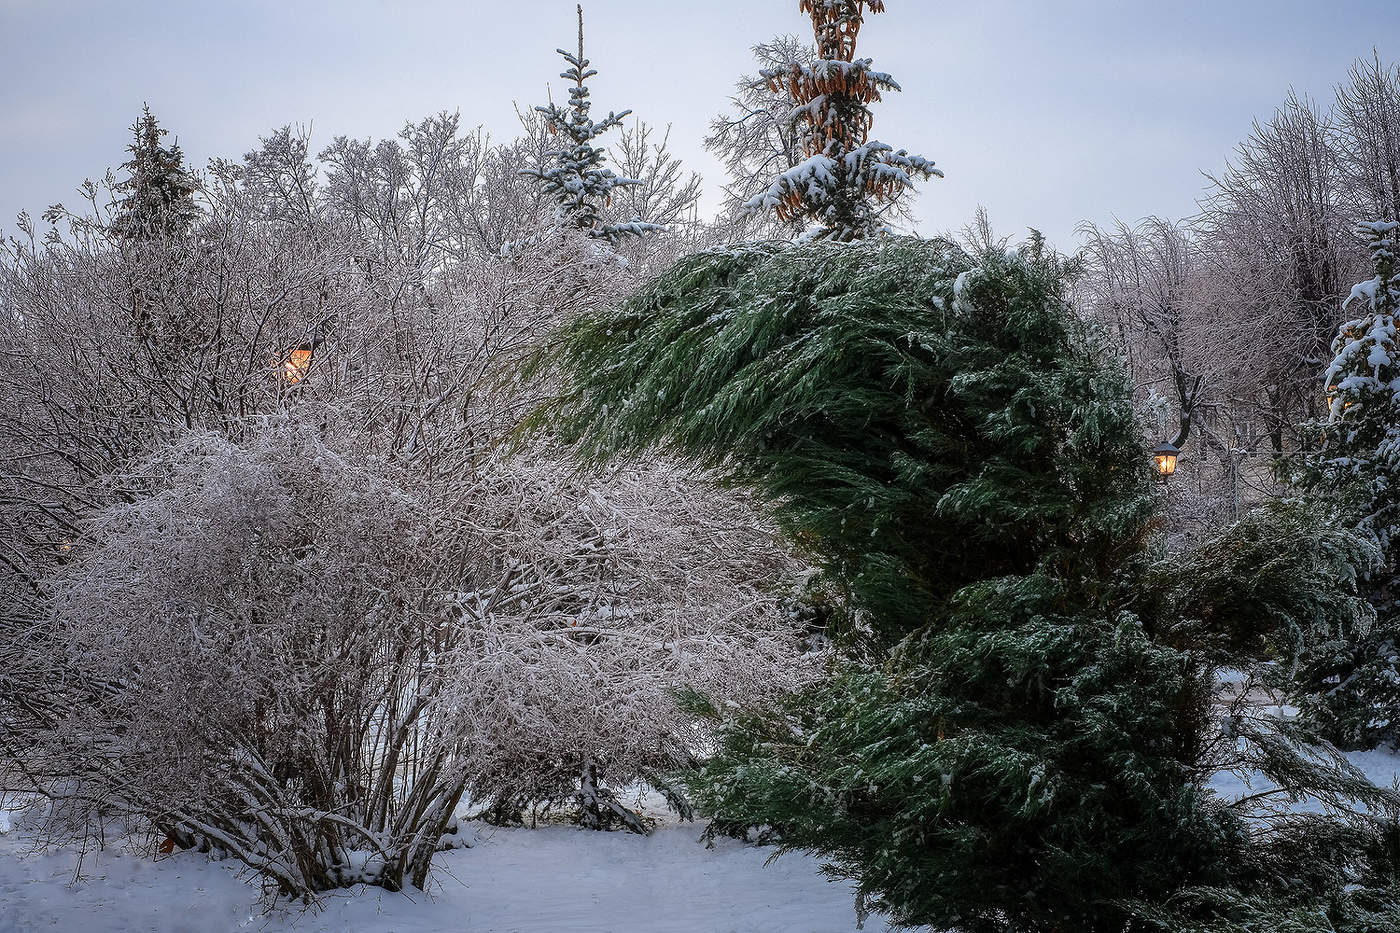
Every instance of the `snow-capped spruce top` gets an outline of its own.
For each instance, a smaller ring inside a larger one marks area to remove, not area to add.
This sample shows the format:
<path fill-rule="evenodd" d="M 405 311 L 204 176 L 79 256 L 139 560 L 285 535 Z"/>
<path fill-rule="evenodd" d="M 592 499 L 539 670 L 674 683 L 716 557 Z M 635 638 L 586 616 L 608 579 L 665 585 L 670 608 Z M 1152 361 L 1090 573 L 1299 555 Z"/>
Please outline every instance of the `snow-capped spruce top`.
<path fill-rule="evenodd" d="M 133 157 L 121 167 L 129 172 L 129 177 L 115 186 L 114 191 L 118 196 L 112 230 L 124 240 L 139 240 L 159 235 L 173 235 L 187 232 L 200 213 L 193 197 L 198 184 L 184 166 L 182 150 L 177 142 L 168 148 L 160 142 L 168 132 L 160 126 L 148 107 L 144 105 L 142 117 L 130 128 L 135 140 L 127 150 Z"/>
<path fill-rule="evenodd" d="M 559 75 L 575 84 L 569 90 L 569 105 L 563 108 L 553 102 L 534 109 L 544 115 L 551 133 L 563 137 L 569 144 L 547 152 L 554 162 L 553 166 L 522 169 L 521 173 L 539 179 L 544 190 L 559 202 L 564 224 L 580 230 L 588 236 L 615 242 L 622 237 L 660 231 L 662 227 L 636 219 L 622 224 L 605 224 L 600 214 L 615 186 L 640 184 L 638 180 L 619 177 L 605 165 L 606 153 L 592 142 L 620 124 L 632 111 L 610 112 L 601 122 L 590 119 L 591 100 L 585 81 L 598 73 L 584 55 L 582 7 L 578 5 L 578 44 L 576 53 L 561 49 L 557 50 L 570 67 Z"/>
<path fill-rule="evenodd" d="M 760 72 L 774 91 L 786 90 L 797 103 L 787 117 L 797 128 L 808 158 L 777 177 L 767 190 L 750 199 L 744 207 L 753 213 L 772 213 L 785 222 L 806 215 L 819 225 L 807 234 L 809 238 L 848 241 L 887 233 L 881 214 L 917 178 L 943 177 L 932 161 L 867 137 L 873 121 L 869 103 L 880 100 L 882 90 L 901 90 L 889 74 L 872 70 L 872 59 L 854 59 L 855 43 L 867 5 L 871 13 L 884 12 L 884 0 L 801 0 L 800 8 L 811 15 L 819 57 L 815 62 Z"/>

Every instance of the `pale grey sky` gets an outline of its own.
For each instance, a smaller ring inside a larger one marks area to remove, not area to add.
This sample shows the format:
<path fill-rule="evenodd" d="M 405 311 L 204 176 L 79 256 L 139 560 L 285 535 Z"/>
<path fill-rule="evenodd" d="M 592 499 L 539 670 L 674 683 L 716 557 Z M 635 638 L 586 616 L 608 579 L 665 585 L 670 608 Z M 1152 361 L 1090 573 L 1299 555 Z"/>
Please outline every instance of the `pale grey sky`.
<path fill-rule="evenodd" d="M 1016 234 L 1036 225 L 1066 248 L 1079 221 L 1189 214 L 1202 190 L 1201 170 L 1218 170 L 1256 116 L 1266 117 L 1291 87 L 1325 98 L 1353 59 L 1378 46 L 1383 59 L 1397 55 L 1398 0 L 1175 0 L 1169 3 L 1096 0 L 887 0 L 888 12 L 868 19 L 858 49 L 902 83 L 904 92 L 877 106 L 874 137 L 936 160 L 948 177 L 926 184 L 917 212 L 923 234 L 959 228 L 984 204 L 999 231 Z M 152 0 L 0 0 L 0 59 L 7 65 L 0 100 L 0 225 L 11 234 L 15 212 L 73 199 L 75 185 L 124 161 L 129 127 L 145 100 L 198 166 L 212 156 L 238 156 L 280 124 L 311 124 L 318 148 L 336 135 L 384 137 L 410 121 L 447 108 L 500 137 L 514 135 L 513 103 L 540 104 L 561 65 L 553 50 L 573 38 L 573 0 L 250 0 L 159 2 Z M 714 205 L 722 173 L 700 144 L 709 119 L 725 105 L 736 75 L 752 68 L 747 47 L 776 33 L 811 29 L 794 0 L 589 0 L 585 5 L 589 56 L 601 73 L 591 84 L 602 110 L 629 108 L 652 124 L 673 124 L 672 142 L 687 164 L 707 178 L 707 203 Z"/>

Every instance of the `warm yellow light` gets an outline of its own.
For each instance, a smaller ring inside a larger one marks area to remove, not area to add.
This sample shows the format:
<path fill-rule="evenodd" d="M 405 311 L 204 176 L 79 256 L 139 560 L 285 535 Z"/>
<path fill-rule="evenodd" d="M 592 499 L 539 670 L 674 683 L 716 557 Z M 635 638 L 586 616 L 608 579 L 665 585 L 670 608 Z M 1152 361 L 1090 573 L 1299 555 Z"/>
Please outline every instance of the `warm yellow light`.
<path fill-rule="evenodd" d="M 301 382 L 306 376 L 310 368 L 312 353 L 311 348 L 303 346 L 291 351 L 283 366 L 283 377 L 286 382 L 293 384 Z"/>
<path fill-rule="evenodd" d="M 1163 442 L 1152 450 L 1152 463 L 1154 471 L 1161 477 L 1165 479 L 1175 472 L 1180 451 L 1176 446 L 1170 443 Z"/>

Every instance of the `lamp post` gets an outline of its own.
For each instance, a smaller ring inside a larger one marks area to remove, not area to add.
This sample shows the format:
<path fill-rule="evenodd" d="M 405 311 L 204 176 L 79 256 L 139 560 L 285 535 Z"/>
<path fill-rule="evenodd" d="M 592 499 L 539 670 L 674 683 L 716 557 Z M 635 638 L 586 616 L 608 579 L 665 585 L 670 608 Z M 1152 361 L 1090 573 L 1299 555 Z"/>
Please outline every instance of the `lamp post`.
<path fill-rule="evenodd" d="M 282 379 L 290 385 L 296 385 L 306 378 L 310 368 L 314 346 L 312 343 L 303 343 L 292 349 L 288 354 L 282 365 Z"/>
<path fill-rule="evenodd" d="M 1180 452 L 1177 446 L 1168 442 L 1164 442 L 1157 445 L 1152 452 L 1152 465 L 1155 472 L 1164 482 L 1175 472 Z"/>

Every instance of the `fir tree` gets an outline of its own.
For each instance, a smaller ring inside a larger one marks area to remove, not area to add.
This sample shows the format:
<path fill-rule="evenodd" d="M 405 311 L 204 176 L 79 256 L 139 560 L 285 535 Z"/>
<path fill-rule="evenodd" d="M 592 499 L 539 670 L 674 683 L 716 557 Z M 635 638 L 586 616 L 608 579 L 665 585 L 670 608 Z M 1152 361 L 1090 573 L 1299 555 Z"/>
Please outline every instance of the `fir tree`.
<path fill-rule="evenodd" d="M 1324 467 L 1338 484 L 1355 485 L 1349 492 L 1363 500 L 1362 527 L 1374 534 L 1389 556 L 1400 551 L 1400 488 L 1392 489 L 1392 480 L 1400 466 L 1400 351 L 1397 347 L 1396 315 L 1400 305 L 1400 270 L 1397 266 L 1397 222 L 1379 221 L 1359 225 L 1357 233 L 1366 239 L 1376 275 L 1354 287 L 1345 305 L 1361 303 L 1363 315 L 1343 325 L 1333 345 L 1334 359 L 1325 376 L 1330 411 L 1323 438 Z"/>
<path fill-rule="evenodd" d="M 877 235 L 887 230 L 881 215 L 911 187 L 914 178 L 926 179 L 944 174 L 929 160 L 868 138 L 873 119 L 869 104 L 880 99 L 882 92 L 901 89 L 889 74 L 872 70 L 872 59 L 855 59 L 856 41 L 867 7 L 871 13 L 884 12 L 884 0 L 801 0 L 800 9 L 812 17 L 818 60 L 761 72 L 773 91 L 787 93 L 796 103 L 789 118 L 796 127 L 807 158 L 775 179 L 767 190 L 750 199 L 745 208 L 756 213 L 773 213 L 783 224 L 805 216 L 816 224 L 812 238 L 848 241 Z"/>
<path fill-rule="evenodd" d="M 178 142 L 167 148 L 161 142 L 167 131 L 160 126 L 146 105 L 142 117 L 131 128 L 134 139 L 128 150 L 132 158 L 121 166 L 129 175 L 114 188 L 118 197 L 115 203 L 116 213 L 111 229 L 122 239 L 139 241 L 161 236 L 174 236 L 186 233 L 200 214 L 194 199 L 195 181 L 185 168 L 181 149 Z"/>
<path fill-rule="evenodd" d="M 656 447 L 714 470 L 721 479 L 757 490 L 785 530 L 822 568 L 842 658 L 831 677 L 766 709 L 725 710 L 692 693 L 683 702 L 717 726 L 714 754 L 688 781 L 699 809 L 732 826 L 767 825 L 791 848 L 813 851 L 858 883 L 862 899 L 903 923 L 976 933 L 1120 932 L 1166 916 L 1171 930 L 1216 920 L 1254 897 L 1338 902 L 1357 879 L 1384 886 L 1386 827 L 1380 820 L 1362 825 L 1274 814 L 1254 828 L 1250 807 L 1222 807 L 1207 787 L 1208 716 L 1213 692 L 1208 663 L 1155 637 L 1181 597 L 1147 585 L 1152 507 L 1128 387 L 1063 300 L 1062 266 L 1036 245 L 1018 255 L 991 250 L 975 259 L 946 243 L 889 238 L 860 244 L 754 245 L 689 257 L 615 311 L 579 318 L 563 334 L 564 393 L 536 415 L 593 461 Z M 1355 794 L 1380 814 L 1396 802 L 1332 760 L 1305 760 L 1296 739 L 1241 718 L 1229 724 L 1229 749 L 1290 791 L 1303 787 L 1329 801 Z"/>
<path fill-rule="evenodd" d="M 570 67 L 559 75 L 572 83 L 567 108 L 553 102 L 535 109 L 543 115 L 550 132 L 561 139 L 561 146 L 548 152 L 552 165 L 523 169 L 522 173 L 538 179 L 543 190 L 559 204 L 564 223 L 581 231 L 588 236 L 615 242 L 627 235 L 637 236 L 661 230 L 660 226 L 635 219 L 627 223 L 613 224 L 605 222 L 603 215 L 614 187 L 641 183 L 633 179 L 620 178 L 606 166 L 606 153 L 593 143 L 611 129 L 619 127 L 631 111 L 611 112 L 599 122 L 590 118 L 591 102 L 587 79 L 597 74 L 584 54 L 583 11 L 578 5 L 578 51 L 556 50 Z"/>
<path fill-rule="evenodd" d="M 1392 220 L 1362 223 L 1357 232 L 1366 239 L 1376 275 L 1354 287 L 1346 305 L 1358 304 L 1364 313 L 1342 326 L 1333 345 L 1335 357 L 1325 376 L 1329 405 L 1320 448 L 1309 456 L 1302 469 L 1302 486 L 1336 505 L 1339 519 L 1378 545 L 1379 565 L 1370 569 L 1364 587 L 1374 610 L 1373 617 L 1313 635 L 1298 676 L 1304 693 L 1303 710 L 1336 741 L 1348 747 L 1372 747 L 1382 742 L 1400 745 L 1400 343 L 1397 339 L 1396 316 L 1400 306 L 1400 266 L 1396 265 L 1399 224 Z"/>

